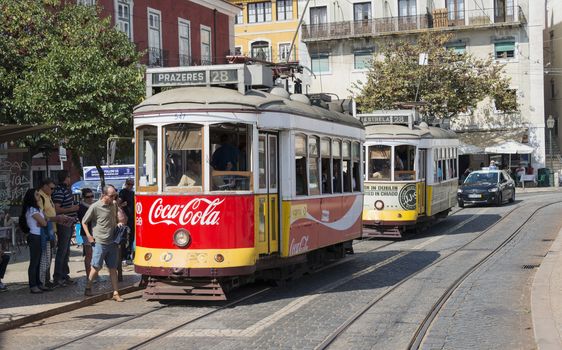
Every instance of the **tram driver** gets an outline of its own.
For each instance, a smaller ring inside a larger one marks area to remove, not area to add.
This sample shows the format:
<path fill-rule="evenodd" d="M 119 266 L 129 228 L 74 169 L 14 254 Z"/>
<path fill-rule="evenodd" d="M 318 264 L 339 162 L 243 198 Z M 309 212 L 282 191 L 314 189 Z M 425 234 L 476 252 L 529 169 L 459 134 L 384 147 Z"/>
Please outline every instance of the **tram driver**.
<path fill-rule="evenodd" d="M 240 153 L 239 149 L 232 144 L 232 139 L 230 135 L 224 132 L 220 137 L 220 142 L 221 146 L 216 149 L 213 153 L 211 161 L 211 164 L 214 169 L 220 171 L 226 171 L 229 162 L 231 169 L 227 169 L 234 171 L 238 170 L 238 160 Z"/>

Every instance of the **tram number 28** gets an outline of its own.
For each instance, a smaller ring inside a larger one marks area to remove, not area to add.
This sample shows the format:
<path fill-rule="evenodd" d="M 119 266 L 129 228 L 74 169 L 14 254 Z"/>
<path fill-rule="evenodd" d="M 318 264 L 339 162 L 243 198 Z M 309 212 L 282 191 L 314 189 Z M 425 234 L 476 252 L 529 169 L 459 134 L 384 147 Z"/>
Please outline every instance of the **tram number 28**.
<path fill-rule="evenodd" d="M 238 71 L 234 69 L 230 69 L 232 70 L 216 70 L 210 71 L 210 75 L 211 83 L 220 83 L 233 82 L 237 82 L 238 79 L 237 74 L 238 76 Z"/>

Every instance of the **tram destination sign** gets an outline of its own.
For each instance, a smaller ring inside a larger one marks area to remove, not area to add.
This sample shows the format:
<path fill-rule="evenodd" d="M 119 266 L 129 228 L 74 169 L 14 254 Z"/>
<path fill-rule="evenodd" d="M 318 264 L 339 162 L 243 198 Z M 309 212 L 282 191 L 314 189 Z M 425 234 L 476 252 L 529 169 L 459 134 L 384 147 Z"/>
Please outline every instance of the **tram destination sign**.
<path fill-rule="evenodd" d="M 372 115 L 370 116 L 361 116 L 361 121 L 366 125 L 375 125 L 396 124 L 404 124 L 409 125 L 409 115 Z"/>
<path fill-rule="evenodd" d="M 215 70 L 197 70 L 185 71 L 185 70 L 173 72 L 158 72 L 152 73 L 152 86 L 163 86 L 202 85 L 221 84 L 238 83 L 238 69 L 217 69 Z"/>

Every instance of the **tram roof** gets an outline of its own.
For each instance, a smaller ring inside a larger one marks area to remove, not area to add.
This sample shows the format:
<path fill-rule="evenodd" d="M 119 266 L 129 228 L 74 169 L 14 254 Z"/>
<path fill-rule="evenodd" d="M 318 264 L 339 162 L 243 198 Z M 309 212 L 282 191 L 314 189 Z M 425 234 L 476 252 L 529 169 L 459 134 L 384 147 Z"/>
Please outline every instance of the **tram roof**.
<path fill-rule="evenodd" d="M 262 111 L 295 114 L 321 120 L 326 120 L 363 128 L 362 122 L 350 115 L 328 110 L 320 107 L 289 99 L 257 90 L 249 90 L 244 95 L 236 90 L 217 87 L 184 87 L 169 90 L 153 95 L 134 108 L 134 114 L 162 113 L 181 110 L 207 111 L 214 110 L 226 110 L 258 112 Z"/>
<path fill-rule="evenodd" d="M 458 138 L 455 132 L 436 127 L 428 126 L 427 127 L 416 125 L 411 129 L 407 126 L 403 125 L 372 125 L 366 126 L 365 130 L 366 138 L 385 138 L 392 139 L 396 138 L 409 139 L 456 139 Z"/>

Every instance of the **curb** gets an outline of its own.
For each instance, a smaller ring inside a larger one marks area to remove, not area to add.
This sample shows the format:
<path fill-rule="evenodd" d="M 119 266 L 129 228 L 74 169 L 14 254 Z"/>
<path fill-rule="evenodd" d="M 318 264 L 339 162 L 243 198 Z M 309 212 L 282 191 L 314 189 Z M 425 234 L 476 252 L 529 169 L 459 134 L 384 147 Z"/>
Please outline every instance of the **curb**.
<path fill-rule="evenodd" d="M 544 258 L 537 272 L 533 281 L 531 293 L 531 309 L 535 340 L 538 349 L 543 350 L 558 349 L 562 349 L 562 338 L 559 331 L 559 327 L 562 321 L 562 301 L 559 297 L 560 290 L 562 289 L 562 271 L 560 271 L 560 266 L 562 262 L 562 229 L 561 229 L 547 254 Z"/>
<path fill-rule="evenodd" d="M 107 300 L 111 299 L 113 295 L 113 291 L 103 293 L 66 305 L 41 312 L 4 323 L 0 325 L 0 332 L 9 330 L 20 327 L 26 324 L 38 321 L 42 319 L 54 316 L 79 309 L 88 306 Z M 138 282 L 133 285 L 119 289 L 119 293 L 122 295 L 128 294 L 142 289 L 145 287 L 140 287 Z"/>

